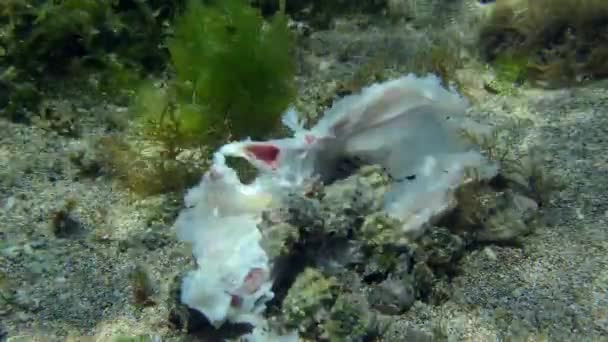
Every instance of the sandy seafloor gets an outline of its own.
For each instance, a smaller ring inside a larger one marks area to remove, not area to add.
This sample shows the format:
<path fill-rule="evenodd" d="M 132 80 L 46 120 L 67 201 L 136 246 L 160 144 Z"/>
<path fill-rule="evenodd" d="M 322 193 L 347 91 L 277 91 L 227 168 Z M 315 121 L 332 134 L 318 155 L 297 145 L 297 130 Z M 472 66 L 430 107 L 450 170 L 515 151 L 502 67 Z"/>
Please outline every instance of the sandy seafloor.
<path fill-rule="evenodd" d="M 155 334 L 169 341 L 186 339 L 168 324 L 167 292 L 173 277 L 192 266 L 188 249 L 176 241 L 171 225 L 178 203 L 168 196 L 155 196 L 142 199 L 129 195 L 121 184 L 103 172 L 93 176 L 80 175 L 81 168 L 73 160 L 95 161 L 94 140 L 107 132 L 108 118 L 120 108 L 109 102 L 71 95 L 58 100 L 73 112 L 81 132 L 75 137 L 63 136 L 41 124 L 22 125 L 0 119 L 0 270 L 5 277 L 4 290 L 12 292 L 15 305 L 0 304 L 0 340 L 31 341 L 35 336 L 63 340 L 68 336 L 96 336 L 96 341 L 112 335 Z M 608 341 L 608 86 L 599 82 L 575 88 L 550 90 L 523 89 L 511 97 L 485 93 L 480 81 L 475 90 L 478 98 L 470 114 L 491 124 L 499 124 L 520 117 L 531 123 L 517 131 L 522 146 L 536 146 L 546 153 L 545 164 L 566 186 L 555 195 L 546 211 L 546 221 L 519 246 L 488 246 L 468 253 L 461 261 L 461 273 L 452 281 L 452 299 L 436 307 L 418 301 L 409 312 L 396 318 L 384 341 L 493 341 L 510 336 L 512 341 Z M 313 38 L 303 58 L 303 75 L 300 79 L 302 101 L 308 101 L 312 110 L 333 82 L 353 73 L 362 45 L 371 51 L 381 44 L 392 44 L 375 38 L 378 33 L 370 28 L 368 34 L 319 34 Z M 133 305 L 129 274 L 138 263 L 149 270 L 155 289 L 155 305 L 141 309 Z M 67 200 L 76 203 L 71 215 L 75 230 L 63 238 L 54 237 L 50 228 L 55 214 L 65 206 Z M 474 74 L 468 77 L 483 79 L 482 75 Z"/>

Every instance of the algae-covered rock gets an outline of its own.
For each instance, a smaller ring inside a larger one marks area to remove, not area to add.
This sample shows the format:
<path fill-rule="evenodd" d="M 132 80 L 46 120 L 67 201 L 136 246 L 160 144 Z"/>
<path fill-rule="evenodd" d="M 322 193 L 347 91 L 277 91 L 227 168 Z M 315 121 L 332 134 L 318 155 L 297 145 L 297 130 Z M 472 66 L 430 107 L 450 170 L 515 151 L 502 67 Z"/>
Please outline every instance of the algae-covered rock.
<path fill-rule="evenodd" d="M 337 181 L 325 188 L 321 201 L 323 213 L 321 213 L 325 218 L 325 231 L 331 235 L 338 236 L 346 236 L 355 232 L 364 220 L 366 216 L 374 213 L 380 211 L 383 205 L 383 198 L 387 188 L 388 180 L 388 176 L 384 170 L 377 166 L 361 167 L 356 173 L 345 179 Z"/>
<path fill-rule="evenodd" d="M 423 298 L 427 298 L 431 293 L 434 279 L 434 275 L 432 270 L 425 262 L 419 262 L 414 265 L 412 272 L 414 277 L 414 281 L 415 287 L 417 293 L 417 297 Z"/>
<path fill-rule="evenodd" d="M 525 196 L 513 193 L 509 191 L 502 194 L 498 201 L 498 208 L 494 214 L 488 217 L 482 230 L 477 232 L 476 239 L 479 241 L 506 242 L 513 241 L 531 232 L 533 228 L 533 220 L 535 219 L 538 209 L 537 203 L 533 200 Z"/>
<path fill-rule="evenodd" d="M 463 238 L 469 243 L 473 241 L 488 243 L 489 242 L 498 242 L 507 243 L 515 241 L 531 232 L 539 215 L 539 203 L 528 197 L 529 190 L 516 180 L 506 179 L 499 179 L 496 183 L 505 183 L 494 186 L 479 182 L 474 182 L 461 186 L 456 192 L 458 203 L 454 211 L 439 223 Z"/>
<path fill-rule="evenodd" d="M 368 297 L 371 305 L 381 313 L 389 315 L 395 315 L 403 313 L 413 305 L 416 298 L 415 284 L 413 275 L 408 275 L 402 278 L 398 277 L 387 279 L 373 288 Z"/>
<path fill-rule="evenodd" d="M 403 230 L 401 221 L 392 217 L 381 209 L 390 179 L 385 171 L 376 166 L 363 166 L 347 177 L 325 185 L 319 184 L 315 192 L 304 194 L 293 193 L 285 199 L 280 207 L 266 211 L 259 226 L 263 236 L 262 244 L 272 259 L 281 261 L 274 268 L 278 274 L 277 289 L 285 287 L 286 296 L 280 305 L 286 328 L 299 330 L 304 336 L 339 341 L 360 340 L 370 317 L 376 314 L 393 315 L 403 314 L 418 300 L 439 303 L 448 299 L 452 294 L 450 279 L 458 270 L 458 262 L 470 244 L 488 241 L 508 241 L 529 232 L 529 224 L 536 216 L 535 202 L 509 189 L 499 188 L 487 182 L 475 181 L 458 188 L 456 207 L 434 226 L 429 226 L 421 236 L 407 236 Z M 364 293 L 361 297 L 352 293 Z M 346 329 L 347 321 L 352 329 Z"/>
<path fill-rule="evenodd" d="M 446 266 L 455 261 L 461 256 L 466 244 L 463 239 L 457 235 L 450 233 L 448 229 L 441 227 L 435 227 L 429 231 L 429 233 L 421 237 L 419 244 L 419 250 L 425 260 L 429 265 L 436 266 Z"/>
<path fill-rule="evenodd" d="M 310 198 L 297 194 L 292 194 L 285 199 L 283 206 L 275 213 L 278 217 L 277 222 L 281 220 L 301 229 L 302 231 L 312 235 L 323 234 L 323 230 L 325 229 L 325 217 L 321 213 L 321 202 L 316 198 Z"/>
<path fill-rule="evenodd" d="M 315 265 L 325 274 L 339 277 L 340 282 L 350 288 L 355 287 L 363 281 L 362 275 L 356 271 L 367 267 L 369 261 L 368 257 L 360 241 L 354 240 L 337 240 L 329 244 L 322 250 L 316 251 Z"/>
<path fill-rule="evenodd" d="M 366 217 L 360 229 L 360 238 L 367 244 L 373 247 L 378 248 L 385 245 L 402 245 L 408 242 L 401 229 L 401 225 L 399 220 L 393 218 L 383 212 L 376 212 Z"/>
<path fill-rule="evenodd" d="M 323 325 L 324 337 L 331 342 L 353 341 L 360 341 L 374 329 L 376 319 L 375 314 L 370 309 L 366 300 L 363 296 L 349 293 L 345 293 L 338 296 L 331 310 L 328 320 Z"/>
<path fill-rule="evenodd" d="M 317 325 L 327 319 L 337 294 L 337 285 L 333 279 L 327 278 L 320 272 L 313 268 L 306 268 L 296 279 L 294 283 L 288 292 L 283 302 L 282 309 L 286 326 L 297 330 L 305 336 L 312 334 L 316 331 Z"/>
<path fill-rule="evenodd" d="M 350 292 L 346 292 L 338 286 L 335 278 L 327 278 L 318 270 L 311 268 L 306 268 L 296 279 L 283 302 L 282 309 L 283 317 L 286 328 L 297 329 L 303 337 L 326 341 L 360 341 L 366 336 L 373 332 L 376 325 L 376 314 L 370 309 L 368 301 L 364 296 Z"/>
<path fill-rule="evenodd" d="M 269 258 L 273 260 L 283 255 L 289 254 L 291 248 L 299 239 L 299 230 L 295 227 L 287 223 L 279 223 L 272 225 L 273 224 L 266 225 L 262 224 L 258 225 L 261 229 L 263 236 L 261 243 L 262 247 L 269 257 Z"/>
<path fill-rule="evenodd" d="M 302 244 L 321 243 L 328 238 L 350 239 L 350 236 L 357 235 L 362 222 L 366 221 L 366 216 L 378 212 L 381 208 L 384 194 L 386 190 L 387 178 L 386 173 L 376 167 L 367 167 L 347 178 L 333 183 L 312 194 L 293 193 L 283 199 L 280 207 L 271 209 L 263 214 L 262 221 L 258 227 L 265 238 L 262 244 L 276 252 L 278 246 L 289 246 L 297 243 Z M 370 236 L 375 234 L 370 227 Z M 282 250 L 288 251 L 287 247 Z"/>
<path fill-rule="evenodd" d="M 390 176 L 385 169 L 377 165 L 365 165 L 356 171 L 358 176 L 359 176 L 360 182 L 366 185 L 371 187 L 375 195 L 380 199 L 384 195 L 392 181 Z"/>

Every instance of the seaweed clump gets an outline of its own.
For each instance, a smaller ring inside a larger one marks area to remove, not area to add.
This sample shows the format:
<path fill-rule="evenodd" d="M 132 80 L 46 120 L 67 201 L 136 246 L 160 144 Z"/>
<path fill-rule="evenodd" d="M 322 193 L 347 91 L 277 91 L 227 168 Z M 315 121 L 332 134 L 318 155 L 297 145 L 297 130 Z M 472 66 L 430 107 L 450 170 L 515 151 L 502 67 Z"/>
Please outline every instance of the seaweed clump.
<path fill-rule="evenodd" d="M 114 134 L 103 137 L 100 141 L 100 154 L 106 171 L 120 181 L 130 190 L 138 195 L 151 195 L 163 193 L 177 192 L 195 183 L 203 172 L 207 164 L 208 149 L 201 145 L 191 144 L 194 137 L 188 127 L 188 122 L 179 115 L 190 108 L 179 109 L 171 104 L 171 96 L 168 89 L 156 87 L 150 84 L 146 84 L 139 89 L 134 98 L 130 113 L 133 118 L 125 135 Z"/>
<path fill-rule="evenodd" d="M 266 23 L 260 12 L 242 0 L 226 0 L 224 1 L 212 1 L 210 5 L 204 5 L 199 1 L 189 1 L 187 10 L 177 21 L 175 27 L 175 35 L 168 44 L 172 62 L 176 72 L 176 92 L 179 102 L 198 107 L 198 116 L 206 121 L 202 126 L 212 126 L 227 122 L 230 127 L 230 133 L 239 139 L 249 135 L 259 139 L 276 128 L 281 114 L 292 100 L 295 94 L 293 49 L 291 33 L 287 26 L 287 18 L 281 13 L 277 13 Z"/>
<path fill-rule="evenodd" d="M 161 70 L 167 58 L 167 51 L 163 46 L 163 41 L 170 28 L 169 21 L 182 6 L 183 0 L 166 1 L 148 0 L 144 1 L 50 0 L 8 0 L 0 2 L 0 65 L 0 88 L 10 95 L 0 100 L 0 106 L 7 117 L 15 121 L 28 121 L 30 112 L 36 112 L 45 93 L 54 91 L 59 80 L 78 80 L 79 90 L 90 75 L 92 86 L 107 92 L 119 94 L 121 89 L 130 87 L 140 77 L 140 73 Z"/>
<path fill-rule="evenodd" d="M 482 52 L 487 61 L 504 65 L 505 58 L 511 58 L 513 62 L 524 57 L 527 76 L 530 80 L 541 81 L 550 86 L 573 83 L 578 81 L 604 78 L 608 76 L 608 2 L 599 0 L 497 0 L 489 19 L 481 30 L 480 41 Z"/>
<path fill-rule="evenodd" d="M 130 111 L 133 119 L 127 139 L 119 139 L 115 137 L 104 139 L 107 161 L 115 175 L 124 180 L 128 187 L 140 194 L 151 194 L 180 191 L 194 184 L 207 166 L 209 152 L 228 140 L 249 137 L 262 138 L 277 128 L 280 116 L 295 96 L 294 75 L 293 43 L 286 17 L 280 12 L 267 22 L 258 11 L 243 0 L 212 1 L 206 4 L 193 0 L 188 3 L 185 11 L 176 19 L 174 36 L 167 41 L 175 77 L 162 86 L 145 82 L 136 93 Z"/>

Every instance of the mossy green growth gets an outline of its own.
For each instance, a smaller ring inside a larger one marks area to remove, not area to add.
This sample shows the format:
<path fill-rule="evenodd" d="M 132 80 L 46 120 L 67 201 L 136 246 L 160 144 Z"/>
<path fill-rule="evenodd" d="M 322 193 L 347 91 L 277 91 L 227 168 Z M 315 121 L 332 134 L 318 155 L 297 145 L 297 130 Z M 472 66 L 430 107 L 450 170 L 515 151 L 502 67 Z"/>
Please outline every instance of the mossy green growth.
<path fill-rule="evenodd" d="M 527 75 L 528 56 L 523 54 L 505 54 L 497 57 L 494 63 L 497 79 L 503 82 L 514 84 L 520 84 L 526 81 Z"/>
<path fill-rule="evenodd" d="M 233 0 L 211 1 L 206 5 L 199 1 L 193 0 L 188 3 L 187 9 L 176 22 L 175 34 L 168 44 L 178 83 L 178 102 L 186 102 L 201 107 L 200 115 L 204 117 L 204 125 L 216 126 L 227 122 L 234 138 L 252 137 L 257 138 L 263 137 L 277 126 L 281 114 L 293 99 L 295 94 L 294 78 L 293 39 L 287 25 L 287 18 L 279 12 L 266 23 L 257 9 L 252 8 L 246 0 Z"/>
<path fill-rule="evenodd" d="M 139 87 L 130 108 L 134 118 L 134 123 L 139 126 L 144 136 L 165 146 L 167 150 L 177 151 L 183 148 L 199 145 L 203 136 L 210 135 L 211 125 L 201 113 L 202 106 L 190 103 L 178 103 L 175 98 L 175 89 L 170 87 L 166 88 L 157 87 L 150 83 L 144 83 Z M 174 158 L 175 154 L 171 153 L 167 157 Z"/>
<path fill-rule="evenodd" d="M 197 106 L 188 103 L 180 104 L 175 101 L 175 90 L 171 87 L 160 87 L 144 82 L 137 92 L 130 109 L 133 118 L 125 135 L 104 137 L 100 142 L 104 162 L 110 172 L 136 194 L 145 195 L 182 191 L 196 183 L 206 168 L 209 151 L 206 146 L 201 145 L 201 134 L 200 128 L 209 126 L 200 121 L 204 119 Z"/>
<path fill-rule="evenodd" d="M 512 96 L 516 94 L 518 89 L 517 87 L 527 81 L 529 76 L 528 71 L 528 56 L 523 54 L 504 54 L 497 57 L 492 64 L 495 71 L 495 78 L 492 80 L 484 84 L 485 89 L 490 92 L 495 94 L 507 96 Z"/>

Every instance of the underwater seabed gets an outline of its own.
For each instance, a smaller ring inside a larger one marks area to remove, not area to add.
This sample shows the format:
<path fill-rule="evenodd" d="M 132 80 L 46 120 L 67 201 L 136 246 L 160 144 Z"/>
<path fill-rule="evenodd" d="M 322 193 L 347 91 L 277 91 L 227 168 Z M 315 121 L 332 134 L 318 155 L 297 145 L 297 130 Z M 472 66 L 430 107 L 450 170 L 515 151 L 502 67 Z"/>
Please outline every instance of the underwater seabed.
<path fill-rule="evenodd" d="M 0 341 L 225 341 L 456 341 L 604 341 L 608 335 L 608 176 L 607 142 L 608 2 L 604 0 L 388 1 L 302 1 L 248 0 L 188 1 L 0 0 L 0 185 Z M 276 132 L 281 112 L 291 102 L 295 107 L 284 116 L 284 132 Z"/>

